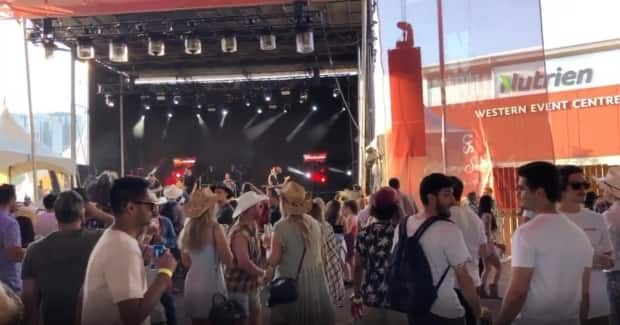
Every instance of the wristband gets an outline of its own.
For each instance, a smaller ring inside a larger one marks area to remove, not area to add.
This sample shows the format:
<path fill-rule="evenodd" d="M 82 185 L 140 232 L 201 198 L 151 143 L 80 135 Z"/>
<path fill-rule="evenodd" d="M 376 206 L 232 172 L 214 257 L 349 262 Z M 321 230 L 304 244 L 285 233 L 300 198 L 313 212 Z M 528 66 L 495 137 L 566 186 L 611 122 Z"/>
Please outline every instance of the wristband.
<path fill-rule="evenodd" d="M 159 268 L 157 273 L 160 274 L 166 275 L 168 278 L 172 279 L 173 275 L 173 273 L 170 269 L 164 268 Z"/>

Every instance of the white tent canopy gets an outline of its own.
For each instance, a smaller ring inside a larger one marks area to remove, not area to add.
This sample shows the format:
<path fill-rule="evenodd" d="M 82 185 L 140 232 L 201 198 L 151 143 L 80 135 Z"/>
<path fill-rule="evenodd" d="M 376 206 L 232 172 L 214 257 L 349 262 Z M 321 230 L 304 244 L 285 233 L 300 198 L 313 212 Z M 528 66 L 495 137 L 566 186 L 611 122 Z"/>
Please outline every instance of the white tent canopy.
<path fill-rule="evenodd" d="M 31 148 L 31 136 L 21 127 L 17 123 L 13 118 L 5 106 L 0 115 L 0 129 L 2 133 L 0 137 L 0 171 L 8 171 L 9 175 L 13 175 L 32 171 Z M 59 157 L 55 155 L 46 147 L 39 143 L 35 143 L 36 165 L 37 169 L 44 169 L 53 170 L 65 173 L 69 175 L 74 175 L 76 170 L 76 164 L 70 159 Z"/>

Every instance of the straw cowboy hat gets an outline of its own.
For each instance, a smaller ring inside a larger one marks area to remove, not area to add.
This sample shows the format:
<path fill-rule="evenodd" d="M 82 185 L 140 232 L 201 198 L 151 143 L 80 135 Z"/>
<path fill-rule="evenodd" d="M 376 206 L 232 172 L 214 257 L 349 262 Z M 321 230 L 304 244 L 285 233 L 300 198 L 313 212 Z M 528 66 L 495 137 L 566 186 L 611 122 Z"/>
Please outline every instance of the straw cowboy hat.
<path fill-rule="evenodd" d="M 610 167 L 605 177 L 596 179 L 598 185 L 601 189 L 610 191 L 615 198 L 620 198 L 620 167 Z"/>
<path fill-rule="evenodd" d="M 163 195 L 169 200 L 177 201 L 183 194 L 183 190 L 174 185 L 169 185 L 164 188 Z"/>
<path fill-rule="evenodd" d="M 312 207 L 312 198 L 310 194 L 306 192 L 303 186 L 293 181 L 288 181 L 282 188 L 280 192 L 281 196 L 283 214 L 288 215 L 300 215 L 308 213 Z"/>
<path fill-rule="evenodd" d="M 233 215 L 233 219 L 235 219 L 250 208 L 263 201 L 268 201 L 269 199 L 267 196 L 259 194 L 253 191 L 249 191 L 240 196 L 237 200 L 237 206 L 234 211 Z"/>
<path fill-rule="evenodd" d="M 198 218 L 202 216 L 209 210 L 214 208 L 216 201 L 216 196 L 209 188 L 205 188 L 201 190 L 197 190 L 193 192 L 188 203 L 183 206 L 183 210 L 185 217 L 190 218 Z"/>

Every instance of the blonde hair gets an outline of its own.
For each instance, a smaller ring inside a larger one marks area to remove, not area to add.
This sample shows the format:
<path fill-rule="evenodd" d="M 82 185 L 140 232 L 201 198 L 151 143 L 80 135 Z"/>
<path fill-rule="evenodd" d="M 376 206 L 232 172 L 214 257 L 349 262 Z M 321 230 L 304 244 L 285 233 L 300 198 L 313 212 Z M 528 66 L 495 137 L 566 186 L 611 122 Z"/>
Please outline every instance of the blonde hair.
<path fill-rule="evenodd" d="M 205 229 L 209 223 L 213 221 L 214 217 L 214 208 L 209 208 L 200 217 L 194 218 L 187 218 L 183 228 L 179 236 L 178 243 L 180 250 L 193 251 L 199 250 L 205 245 Z"/>
<path fill-rule="evenodd" d="M 285 220 L 294 224 L 300 231 L 306 247 L 310 247 L 311 243 L 311 238 L 310 240 L 311 232 L 311 219 L 305 218 L 305 214 L 286 214 L 282 207 L 282 203 L 281 201 L 280 206 L 281 213 L 284 219 Z"/>
<path fill-rule="evenodd" d="M 1 283 L 0 286 L 0 325 L 14 325 L 19 324 L 21 319 L 22 307 L 21 303 L 16 296 L 11 297 L 9 293 Z"/>

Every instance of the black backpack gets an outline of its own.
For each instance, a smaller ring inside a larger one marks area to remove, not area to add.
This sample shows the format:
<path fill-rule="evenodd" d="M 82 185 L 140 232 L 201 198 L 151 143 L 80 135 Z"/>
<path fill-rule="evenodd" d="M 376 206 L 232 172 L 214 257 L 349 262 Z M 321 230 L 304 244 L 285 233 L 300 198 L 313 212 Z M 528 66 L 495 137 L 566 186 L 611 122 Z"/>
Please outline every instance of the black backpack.
<path fill-rule="evenodd" d="M 390 309 L 411 315 L 426 315 L 430 312 L 430 308 L 437 298 L 437 292 L 449 270 L 450 266 L 447 267 L 436 286 L 433 285 L 433 279 L 429 263 L 422 247 L 419 241 L 424 232 L 434 223 L 438 221 L 452 222 L 451 220 L 441 217 L 431 217 L 424 221 L 412 237 L 408 238 L 406 232 L 407 219 L 401 222 L 399 229 L 399 239 L 392 255 L 387 279 L 388 289 L 388 300 L 390 304 Z"/>

